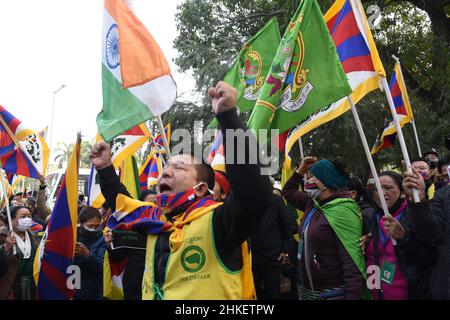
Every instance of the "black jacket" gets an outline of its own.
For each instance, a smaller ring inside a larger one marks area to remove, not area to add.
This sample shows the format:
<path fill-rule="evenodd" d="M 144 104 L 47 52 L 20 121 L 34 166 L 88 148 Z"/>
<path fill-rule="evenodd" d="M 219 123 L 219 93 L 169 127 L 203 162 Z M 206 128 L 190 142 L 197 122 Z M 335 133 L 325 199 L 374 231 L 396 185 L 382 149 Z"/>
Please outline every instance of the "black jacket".
<path fill-rule="evenodd" d="M 250 240 L 252 255 L 252 265 L 257 268 L 262 268 L 274 266 L 279 266 L 278 258 L 281 252 L 285 252 L 291 254 L 295 245 L 295 241 L 293 235 L 298 232 L 296 222 L 280 196 L 273 195 L 273 203 L 266 212 L 264 216 L 252 234 Z"/>
<path fill-rule="evenodd" d="M 250 235 L 261 219 L 272 202 L 272 190 L 268 177 L 261 175 L 261 167 L 255 153 L 250 151 L 250 145 L 257 146 L 256 138 L 252 135 L 246 139 L 239 140 L 236 136 L 232 137 L 234 152 L 234 159 L 226 158 L 226 169 L 231 187 L 231 193 L 222 206 L 214 210 L 213 219 L 214 241 L 219 256 L 226 267 L 233 271 L 239 270 L 242 266 L 242 258 L 241 245 Z M 128 194 L 125 187 L 121 184 L 112 166 L 98 170 L 101 189 L 111 209 L 115 211 L 115 201 L 118 193 Z M 155 262 L 155 281 L 162 287 L 164 281 L 166 264 L 170 253 L 169 242 L 169 233 L 159 235 L 156 243 Z M 226 129 L 238 129 L 247 130 L 238 117 L 236 110 L 230 110 L 217 116 L 218 121 L 224 138 L 224 150 L 227 150 L 227 136 Z M 244 165 L 241 160 L 244 155 Z"/>
<path fill-rule="evenodd" d="M 420 241 L 415 231 L 411 229 L 411 222 L 410 215 L 406 209 L 399 221 L 406 231 L 405 237 L 397 242 L 395 249 L 396 258 L 398 262 L 403 274 L 406 278 L 408 283 L 409 299 L 414 300 L 431 298 L 430 287 L 430 283 L 431 269 L 434 263 L 435 257 L 435 247 L 424 242 Z M 371 209 L 366 208 L 363 213 L 364 229 L 364 234 L 372 233 L 376 263 L 381 267 L 381 262 L 377 256 L 378 253 L 379 235 L 377 216 L 375 209 Z M 382 291 L 377 293 L 382 300 Z"/>
<path fill-rule="evenodd" d="M 432 274 L 431 289 L 433 299 L 450 299 L 450 186 L 446 186 L 436 192 L 431 202 L 425 201 L 421 203 L 417 204 L 409 202 L 407 208 L 410 219 L 411 228 L 419 239 L 427 244 L 436 246 L 436 258 Z"/>
<path fill-rule="evenodd" d="M 146 251 L 139 249 L 123 248 L 112 250 L 108 249 L 110 259 L 117 262 L 127 258 L 127 265 L 124 271 L 122 281 L 124 297 L 125 300 L 142 300 L 142 283 L 145 264 L 145 259 Z M 138 234 L 137 246 L 142 247 L 146 247 L 147 235 L 143 230 L 135 230 L 136 234 Z"/>
<path fill-rule="evenodd" d="M 9 259 L 5 252 L 4 252 L 3 248 L 0 248 L 0 278 L 9 271 Z"/>
<path fill-rule="evenodd" d="M 76 300 L 98 300 L 102 299 L 103 293 L 103 261 L 106 248 L 106 244 L 103 235 L 100 235 L 94 238 L 86 237 L 78 228 L 77 242 L 83 243 L 89 251 L 89 256 L 87 257 L 80 255 L 75 255 L 74 260 L 74 264 L 80 266 L 81 276 L 81 289 L 75 291 L 74 298 Z"/>

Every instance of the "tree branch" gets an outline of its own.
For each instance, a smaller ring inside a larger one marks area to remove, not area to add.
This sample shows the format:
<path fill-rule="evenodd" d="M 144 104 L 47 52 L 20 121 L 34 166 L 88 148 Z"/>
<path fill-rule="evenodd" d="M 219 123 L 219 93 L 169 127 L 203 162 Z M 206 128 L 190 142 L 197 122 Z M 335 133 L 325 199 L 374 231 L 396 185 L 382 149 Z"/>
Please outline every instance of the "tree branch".
<path fill-rule="evenodd" d="M 412 75 L 407 68 L 403 65 L 402 66 L 402 70 L 406 81 L 411 89 L 415 90 L 420 97 L 424 100 L 429 102 L 432 103 L 431 91 L 427 90 L 420 86 L 420 84 Z"/>
<path fill-rule="evenodd" d="M 244 17 L 236 19 L 231 20 L 229 21 L 230 23 L 244 21 L 250 19 L 262 17 L 270 17 L 278 15 L 284 13 L 282 10 L 277 10 L 279 11 L 265 12 L 257 13 Z"/>

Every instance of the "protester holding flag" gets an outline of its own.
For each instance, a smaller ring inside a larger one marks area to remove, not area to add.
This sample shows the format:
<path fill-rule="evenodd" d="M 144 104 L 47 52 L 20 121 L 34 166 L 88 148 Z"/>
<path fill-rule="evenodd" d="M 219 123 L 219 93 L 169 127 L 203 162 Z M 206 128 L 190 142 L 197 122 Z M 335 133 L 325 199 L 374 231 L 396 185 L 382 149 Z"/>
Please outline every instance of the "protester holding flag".
<path fill-rule="evenodd" d="M 251 265 L 246 240 L 254 229 L 271 203 L 271 188 L 267 177 L 260 175 L 260 166 L 255 154 L 249 152 L 249 144 L 257 144 L 252 135 L 242 144 L 236 145 L 237 137 L 233 136 L 235 158 L 226 160 L 226 170 L 231 182 L 232 192 L 223 204 L 214 201 L 209 192 L 214 186 L 214 174 L 210 166 L 190 154 L 180 154 L 171 158 L 158 181 L 157 207 L 130 199 L 123 194 L 124 188 L 120 184 L 112 166 L 110 151 L 105 143 L 96 145 L 92 150 L 91 158 L 99 173 L 102 190 L 111 207 L 117 209 L 107 224 L 114 229 L 143 228 L 148 232 L 147 243 L 146 268 L 142 285 L 142 299 L 254 299 L 254 288 L 251 273 Z M 223 82 L 219 82 L 215 88 L 210 88 L 208 92 L 212 100 L 213 110 L 218 120 L 224 137 L 227 130 L 238 132 L 244 127 L 237 115 L 235 106 L 236 100 L 236 90 Z M 193 279 L 209 273 L 210 277 L 203 278 L 201 291 Z M 237 148 L 242 148 L 239 153 L 245 155 L 245 164 L 237 164 Z M 225 150 L 228 140 L 224 139 Z"/>
<path fill-rule="evenodd" d="M 33 266 L 34 258 L 36 254 L 36 250 L 39 244 L 39 238 L 35 233 L 30 230 L 32 223 L 31 214 L 28 208 L 23 206 L 14 206 L 10 211 L 13 230 L 9 232 L 4 248 L 6 253 L 10 255 L 10 260 L 17 260 L 17 263 L 10 263 L 15 268 L 13 272 L 10 276 L 14 279 L 10 288 L 5 288 L 9 291 L 12 290 L 12 295 L 15 300 L 34 300 L 36 297 L 36 287 L 33 278 Z M 14 247 L 16 247 L 17 256 L 12 256 Z"/>
<path fill-rule="evenodd" d="M 77 235 L 77 241 L 75 251 L 74 264 L 80 266 L 81 276 L 81 288 L 75 291 L 74 296 L 74 300 L 98 300 L 102 299 L 103 273 L 103 260 L 106 249 L 106 245 L 100 225 L 101 221 L 101 215 L 98 209 L 91 207 L 86 207 L 79 213 L 79 225 Z"/>
<path fill-rule="evenodd" d="M 404 196 L 401 176 L 395 172 L 387 171 L 379 174 L 381 185 L 390 214 L 389 216 L 383 216 L 380 202 L 375 190 L 373 198 L 375 202 L 373 211 L 365 211 L 364 220 L 364 234 L 372 234 L 365 249 L 367 267 L 377 265 L 381 271 L 381 288 L 371 290 L 375 300 L 394 300 L 425 299 L 430 297 L 429 288 L 429 277 L 435 252 L 433 247 L 424 245 L 419 241 L 414 231 L 410 226 L 409 218 L 406 213 L 407 201 Z M 395 246 L 393 240 L 397 241 Z"/>
<path fill-rule="evenodd" d="M 431 295 L 432 299 L 450 299 L 450 240 L 449 236 L 450 232 L 450 186 L 443 187 L 436 193 L 434 198 L 430 202 L 426 197 L 424 180 L 421 175 L 413 168 L 413 173 L 404 172 L 403 177 L 403 186 L 408 199 L 407 214 L 410 220 L 411 228 L 415 233 L 420 242 L 436 247 L 436 258 L 432 261 L 433 265 L 431 279 Z M 415 203 L 413 199 L 412 192 L 413 188 L 419 192 L 420 203 Z"/>
<path fill-rule="evenodd" d="M 305 157 L 298 169 L 286 183 L 283 189 L 283 197 L 295 207 L 305 212 L 300 225 L 300 243 L 299 247 L 300 269 L 300 286 L 299 294 L 301 300 L 332 299 L 347 299 L 352 300 L 367 297 L 364 293 L 366 270 L 363 254 L 358 242 L 362 234 L 362 219 L 359 207 L 346 189 L 348 175 L 343 164 L 337 161 L 333 162 L 325 159 L 319 161 L 314 157 Z M 299 187 L 303 177 L 309 170 L 312 176 L 305 185 L 305 192 L 299 191 Z"/>

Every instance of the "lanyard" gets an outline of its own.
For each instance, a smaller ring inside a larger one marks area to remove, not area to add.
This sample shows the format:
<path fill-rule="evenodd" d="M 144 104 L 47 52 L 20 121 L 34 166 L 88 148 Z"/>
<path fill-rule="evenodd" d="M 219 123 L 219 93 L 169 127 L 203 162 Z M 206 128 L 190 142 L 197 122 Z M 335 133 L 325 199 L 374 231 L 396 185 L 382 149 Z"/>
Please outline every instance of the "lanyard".
<path fill-rule="evenodd" d="M 384 233 L 384 230 L 381 229 L 380 224 L 380 220 L 381 218 L 379 213 L 377 211 L 377 225 L 379 233 L 379 235 L 383 248 L 388 241 L 389 241 L 390 237 L 390 235 Z M 403 214 L 403 212 L 402 212 L 396 216 L 395 219 L 399 222 Z"/>
<path fill-rule="evenodd" d="M 314 207 L 313 207 L 308 214 L 302 227 L 302 232 L 299 240 L 298 253 L 298 259 L 300 262 L 301 258 L 303 249 L 303 243 L 304 243 L 303 239 L 305 231 L 307 228 L 313 215 L 317 209 Z"/>
<path fill-rule="evenodd" d="M 302 227 L 302 235 L 303 235 L 307 226 L 308 226 L 313 215 L 316 211 L 317 210 L 314 206 L 308 214 Z"/>

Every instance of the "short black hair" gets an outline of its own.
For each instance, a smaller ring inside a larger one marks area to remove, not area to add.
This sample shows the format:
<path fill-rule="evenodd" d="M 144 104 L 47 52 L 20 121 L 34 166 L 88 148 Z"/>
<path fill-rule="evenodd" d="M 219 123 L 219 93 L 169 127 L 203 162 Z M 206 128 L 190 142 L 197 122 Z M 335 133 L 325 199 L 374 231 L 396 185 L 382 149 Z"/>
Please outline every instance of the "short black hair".
<path fill-rule="evenodd" d="M 26 207 L 21 205 L 19 206 L 10 206 L 10 212 L 11 220 L 14 220 L 16 217 L 18 212 L 22 209 L 27 209 L 28 211 L 30 210 Z M 8 222 L 9 224 L 9 221 Z"/>
<path fill-rule="evenodd" d="M 386 176 L 387 176 L 391 177 L 399 188 L 402 193 L 403 191 L 403 187 L 402 182 L 403 184 L 403 179 L 401 175 L 395 172 L 391 171 L 384 171 L 379 174 L 379 177 Z"/>
<path fill-rule="evenodd" d="M 82 223 L 83 223 L 93 218 L 97 218 L 97 219 L 101 220 L 101 215 L 98 209 L 95 209 L 97 208 L 87 206 L 82 209 L 79 215 L 79 222 Z"/>
<path fill-rule="evenodd" d="M 210 165 L 204 162 L 202 158 L 198 157 L 194 152 L 189 152 L 191 153 L 186 153 L 189 154 L 194 160 L 194 165 L 197 172 L 197 176 L 199 181 L 206 182 L 210 190 L 214 189 L 215 182 L 215 178 L 214 171 Z"/>
<path fill-rule="evenodd" d="M 436 156 L 436 157 L 440 157 L 439 156 L 438 152 L 434 149 L 433 149 L 426 151 L 422 156 L 422 157 L 426 157 L 428 155 L 432 154 Z"/>
<path fill-rule="evenodd" d="M 444 174 L 448 173 L 446 172 L 442 172 L 441 170 L 444 165 L 448 165 L 450 164 L 449 161 L 439 161 L 437 165 L 437 166 L 439 173 Z"/>
<path fill-rule="evenodd" d="M 145 197 L 149 195 L 156 195 L 156 191 L 149 189 L 144 191 L 143 191 L 139 197 L 140 202 L 141 201 L 144 201 Z"/>
<path fill-rule="evenodd" d="M 426 160 L 422 157 L 418 158 L 414 158 L 411 162 L 411 163 L 416 162 L 423 161 L 421 162 L 426 162 L 428 165 L 428 161 Z"/>

